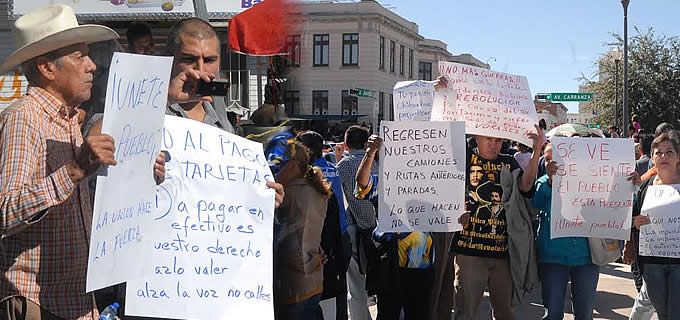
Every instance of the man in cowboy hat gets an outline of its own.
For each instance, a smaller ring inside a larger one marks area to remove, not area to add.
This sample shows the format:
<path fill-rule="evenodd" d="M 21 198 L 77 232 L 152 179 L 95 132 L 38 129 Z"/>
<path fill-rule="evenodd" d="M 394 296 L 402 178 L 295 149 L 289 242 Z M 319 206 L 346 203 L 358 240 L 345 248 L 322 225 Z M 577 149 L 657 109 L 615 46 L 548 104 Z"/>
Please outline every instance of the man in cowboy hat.
<path fill-rule="evenodd" d="M 38 9 L 23 16 L 15 22 L 17 49 L 0 67 L 1 74 L 20 65 L 29 83 L 28 94 L 11 105 L 0 116 L 0 270 L 4 277 L 0 283 L 0 319 L 95 319 L 97 315 L 94 297 L 85 291 L 89 236 L 92 214 L 86 178 L 102 165 L 115 165 L 113 137 L 106 135 L 95 135 L 82 139 L 75 109 L 90 98 L 95 65 L 88 56 L 88 44 L 118 38 L 117 33 L 107 27 L 92 25 L 79 26 L 72 8 L 62 5 L 54 5 Z M 164 159 L 159 156 L 154 171 L 157 177 L 164 177 Z"/>

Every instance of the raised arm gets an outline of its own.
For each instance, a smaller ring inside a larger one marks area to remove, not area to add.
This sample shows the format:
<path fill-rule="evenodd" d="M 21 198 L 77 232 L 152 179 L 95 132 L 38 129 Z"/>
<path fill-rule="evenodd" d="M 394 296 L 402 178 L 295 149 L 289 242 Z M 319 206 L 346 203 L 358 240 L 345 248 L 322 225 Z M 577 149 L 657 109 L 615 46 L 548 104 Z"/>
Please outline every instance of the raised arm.
<path fill-rule="evenodd" d="M 356 179 L 358 187 L 362 189 L 368 187 L 371 177 L 372 166 L 375 160 L 375 156 L 380 149 L 382 144 L 382 139 L 376 135 L 372 135 L 369 139 L 367 144 L 366 153 L 360 164 L 358 168 Z"/>
<path fill-rule="evenodd" d="M 536 133 L 528 133 L 529 138 L 533 141 L 533 151 L 532 156 L 528 165 L 521 178 L 519 187 L 520 191 L 525 193 L 530 192 L 533 188 L 537 173 L 538 173 L 538 165 L 541 155 L 541 151 L 543 147 L 546 142 L 546 138 L 544 132 L 539 126 L 535 125 Z"/>

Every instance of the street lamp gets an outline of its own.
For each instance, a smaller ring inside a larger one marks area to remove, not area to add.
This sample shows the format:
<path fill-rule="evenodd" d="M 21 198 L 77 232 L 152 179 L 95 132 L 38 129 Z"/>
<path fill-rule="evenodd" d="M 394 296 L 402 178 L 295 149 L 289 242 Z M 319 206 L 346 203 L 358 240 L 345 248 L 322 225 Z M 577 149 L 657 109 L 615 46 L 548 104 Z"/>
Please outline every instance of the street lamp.
<path fill-rule="evenodd" d="M 620 120 L 619 115 L 619 100 L 618 85 L 618 81 L 619 65 L 623 57 L 622 51 L 617 47 L 610 53 L 614 61 L 615 65 L 614 83 L 615 89 L 615 104 L 614 108 L 615 114 L 615 126 L 620 127 L 618 121 Z M 623 125 L 625 122 L 625 115 L 622 123 Z"/>
<path fill-rule="evenodd" d="M 623 131 L 627 130 L 627 126 L 626 124 L 629 118 L 628 107 L 628 57 L 628 23 L 627 19 L 628 11 L 628 7 L 630 0 L 620 0 L 623 7 L 624 15 L 624 46 L 623 51 L 624 71 L 623 69 L 624 75 L 623 102 L 623 120 L 624 118 L 623 127 Z"/>

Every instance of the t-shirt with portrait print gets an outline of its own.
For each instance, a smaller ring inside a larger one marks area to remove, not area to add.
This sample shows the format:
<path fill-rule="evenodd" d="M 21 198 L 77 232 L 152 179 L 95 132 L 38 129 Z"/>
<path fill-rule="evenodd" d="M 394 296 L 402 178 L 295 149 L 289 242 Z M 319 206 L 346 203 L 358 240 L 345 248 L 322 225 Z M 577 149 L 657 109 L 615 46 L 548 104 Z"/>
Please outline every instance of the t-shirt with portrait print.
<path fill-rule="evenodd" d="M 503 190 L 500 184 L 501 169 L 507 168 L 511 171 L 522 170 L 513 156 L 501 154 L 494 160 L 486 160 L 479 156 L 476 151 L 468 151 L 467 164 L 466 198 L 465 205 L 466 211 L 470 212 L 470 223 L 461 231 L 456 233 L 453 242 L 454 251 L 458 254 L 496 258 L 503 258 L 507 256 L 507 232 L 506 211 L 502 203 Z"/>

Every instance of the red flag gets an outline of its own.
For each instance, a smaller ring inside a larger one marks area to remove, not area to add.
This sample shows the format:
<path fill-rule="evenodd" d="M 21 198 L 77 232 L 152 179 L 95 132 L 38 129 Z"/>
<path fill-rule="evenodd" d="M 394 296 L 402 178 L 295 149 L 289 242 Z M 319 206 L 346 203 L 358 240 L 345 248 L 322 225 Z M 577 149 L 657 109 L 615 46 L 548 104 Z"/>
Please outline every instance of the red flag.
<path fill-rule="evenodd" d="M 232 50 L 243 54 L 263 56 L 283 55 L 287 54 L 286 42 L 286 38 L 292 25 L 290 18 L 292 4 L 285 0 L 266 0 L 239 14 L 230 20 L 229 27 L 228 41 Z"/>

